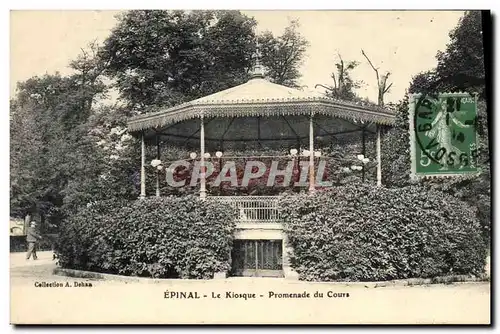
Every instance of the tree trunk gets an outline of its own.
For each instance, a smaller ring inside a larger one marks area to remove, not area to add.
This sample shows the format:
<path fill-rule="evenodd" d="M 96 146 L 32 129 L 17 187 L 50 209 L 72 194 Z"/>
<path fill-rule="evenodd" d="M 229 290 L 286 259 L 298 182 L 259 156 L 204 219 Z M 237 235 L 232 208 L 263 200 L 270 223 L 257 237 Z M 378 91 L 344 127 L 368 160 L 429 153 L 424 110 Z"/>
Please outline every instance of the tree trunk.
<path fill-rule="evenodd" d="M 382 87 L 379 87 L 378 94 L 378 104 L 379 106 L 383 106 L 384 104 L 384 93 Z"/>

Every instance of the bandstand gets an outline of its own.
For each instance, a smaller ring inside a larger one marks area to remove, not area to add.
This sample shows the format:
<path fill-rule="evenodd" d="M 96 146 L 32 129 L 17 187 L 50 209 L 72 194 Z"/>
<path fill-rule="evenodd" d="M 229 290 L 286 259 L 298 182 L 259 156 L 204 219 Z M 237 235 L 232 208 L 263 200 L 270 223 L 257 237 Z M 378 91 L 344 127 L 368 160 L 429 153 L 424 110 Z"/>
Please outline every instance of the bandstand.
<path fill-rule="evenodd" d="M 201 166 L 205 165 L 205 160 L 213 158 L 213 152 L 218 152 L 218 156 L 227 151 L 270 149 L 310 153 L 301 155 L 308 163 L 307 192 L 315 193 L 315 161 L 322 158 L 313 154 L 319 145 L 323 147 L 362 136 L 364 149 L 364 133 L 372 134 L 375 138 L 376 182 L 381 185 L 381 127 L 393 125 L 395 114 L 376 106 L 353 103 L 327 98 L 323 94 L 295 89 L 273 83 L 265 79 L 261 67 L 257 64 L 248 82 L 226 90 L 160 111 L 131 118 L 128 123 L 129 132 L 140 138 L 142 143 L 141 168 L 141 197 L 146 197 L 146 145 L 157 145 L 157 159 L 160 159 L 160 143 L 195 148 Z M 290 269 L 287 254 L 288 249 L 279 216 L 278 196 L 212 196 L 207 190 L 205 169 L 201 168 L 199 182 L 199 195 L 202 199 L 221 201 L 237 207 L 239 214 L 236 224 L 232 274 L 246 276 L 275 276 L 296 277 L 295 273 Z M 160 175 L 156 173 L 156 196 L 161 196 L 159 182 Z"/>

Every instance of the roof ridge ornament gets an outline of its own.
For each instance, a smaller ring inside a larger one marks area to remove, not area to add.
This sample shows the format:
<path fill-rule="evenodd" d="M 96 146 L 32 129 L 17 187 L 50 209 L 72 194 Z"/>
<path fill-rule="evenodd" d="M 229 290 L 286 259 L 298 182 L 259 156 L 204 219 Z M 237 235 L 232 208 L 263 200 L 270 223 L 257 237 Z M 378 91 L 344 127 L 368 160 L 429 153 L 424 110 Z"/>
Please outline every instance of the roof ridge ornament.
<path fill-rule="evenodd" d="M 262 55 L 260 51 L 259 41 L 258 40 L 257 29 L 255 28 L 256 49 L 252 56 L 254 60 L 254 64 L 252 69 L 251 72 L 250 81 L 251 79 L 260 78 L 265 78 L 263 66 L 261 65 L 260 60 Z"/>

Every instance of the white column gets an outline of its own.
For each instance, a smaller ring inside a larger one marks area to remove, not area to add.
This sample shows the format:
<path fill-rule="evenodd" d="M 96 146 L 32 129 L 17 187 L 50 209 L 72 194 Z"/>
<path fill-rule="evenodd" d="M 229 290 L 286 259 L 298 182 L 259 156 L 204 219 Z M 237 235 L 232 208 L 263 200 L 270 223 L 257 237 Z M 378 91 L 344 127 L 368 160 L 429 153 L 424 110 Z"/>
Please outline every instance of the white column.
<path fill-rule="evenodd" d="M 309 128 L 309 153 L 310 151 L 309 160 L 309 193 L 313 193 L 315 192 L 315 188 L 314 157 L 314 142 L 313 115 L 312 113 L 310 117 Z"/>
<path fill-rule="evenodd" d="M 160 197 L 160 171 L 156 170 L 156 197 Z M 156 159 L 160 160 L 160 142 L 158 134 L 156 136 L 156 142 L 157 150 Z"/>
<path fill-rule="evenodd" d="M 157 171 L 156 180 L 156 197 L 160 197 L 160 192 L 159 171 Z"/>
<path fill-rule="evenodd" d="M 141 188 L 140 199 L 145 198 L 146 194 L 146 186 L 145 181 L 146 183 L 145 166 L 145 150 L 146 152 L 145 145 L 144 131 L 141 136 Z"/>
<path fill-rule="evenodd" d="M 381 129 L 380 125 L 377 125 L 377 138 L 376 142 L 377 166 L 377 186 L 381 186 L 382 184 L 381 161 Z"/>
<path fill-rule="evenodd" d="M 206 183 L 205 176 L 206 178 L 204 158 L 205 150 L 205 139 L 204 122 L 204 118 L 202 114 L 200 118 L 201 119 L 200 126 L 200 169 L 201 167 L 200 176 L 200 198 L 205 200 L 206 196 Z"/>

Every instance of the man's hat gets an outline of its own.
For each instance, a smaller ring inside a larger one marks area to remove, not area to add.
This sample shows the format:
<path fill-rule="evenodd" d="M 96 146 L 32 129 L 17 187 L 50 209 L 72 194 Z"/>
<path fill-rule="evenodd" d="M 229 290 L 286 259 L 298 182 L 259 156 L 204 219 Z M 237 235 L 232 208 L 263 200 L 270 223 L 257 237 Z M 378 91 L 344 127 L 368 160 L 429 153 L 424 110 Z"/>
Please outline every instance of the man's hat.
<path fill-rule="evenodd" d="M 33 225 L 36 225 L 36 222 L 35 221 L 31 221 L 32 226 Z"/>

